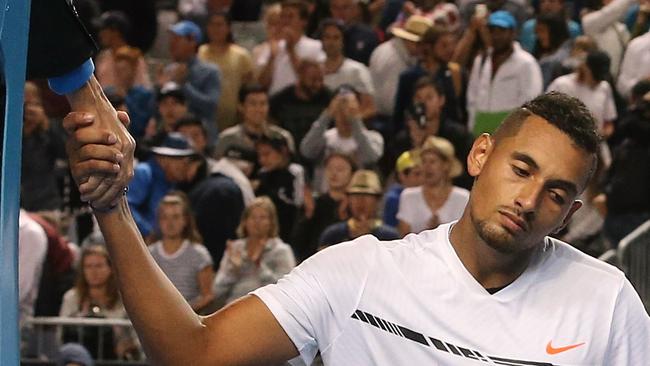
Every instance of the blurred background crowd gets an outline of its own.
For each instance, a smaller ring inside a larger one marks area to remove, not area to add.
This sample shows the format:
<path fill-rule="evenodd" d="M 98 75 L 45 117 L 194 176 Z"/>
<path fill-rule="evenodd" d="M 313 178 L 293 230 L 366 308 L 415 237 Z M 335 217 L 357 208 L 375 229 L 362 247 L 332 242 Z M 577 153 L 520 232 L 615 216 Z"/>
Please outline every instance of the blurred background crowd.
<path fill-rule="evenodd" d="M 137 142 L 135 175 L 126 194 L 133 216 L 157 263 L 198 313 L 209 313 L 259 287 L 274 282 L 320 249 L 367 234 L 389 241 L 459 219 L 467 202 L 472 181 L 466 170 L 466 158 L 476 135 L 492 132 L 510 111 L 545 91 L 560 91 L 581 99 L 594 115 L 602 138 L 600 164 L 582 199 L 585 203 L 559 237 L 595 258 L 618 246 L 620 240 L 650 218 L 650 0 L 642 0 L 188 0 L 74 0 L 74 4 L 85 26 L 97 43 L 96 76 L 113 106 L 130 114 L 130 131 Z M 27 319 L 44 316 L 126 319 L 100 232 L 68 172 L 62 119 L 70 109 L 65 100 L 49 91 L 45 80 L 30 80 L 25 84 L 20 227 L 20 307 L 24 358 L 91 365 L 101 351 L 101 359 L 134 360 L 143 358 L 133 331 L 117 326 L 103 330 L 108 344 L 100 351 L 92 334 L 74 339 L 71 329 L 37 330 Z M 36 346 L 36 333 L 45 331 L 48 347 Z M 71 340 L 80 344 L 58 346 Z"/>

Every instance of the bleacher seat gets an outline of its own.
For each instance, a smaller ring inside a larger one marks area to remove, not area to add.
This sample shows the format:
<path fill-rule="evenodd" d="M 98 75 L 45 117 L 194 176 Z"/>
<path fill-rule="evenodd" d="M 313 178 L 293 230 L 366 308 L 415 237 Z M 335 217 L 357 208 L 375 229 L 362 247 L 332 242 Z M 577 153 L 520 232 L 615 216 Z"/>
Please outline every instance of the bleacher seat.
<path fill-rule="evenodd" d="M 640 296 L 648 312 L 650 313 L 650 220 L 648 220 L 620 241 L 618 249 L 618 255 L 620 259 L 622 268 Z"/>

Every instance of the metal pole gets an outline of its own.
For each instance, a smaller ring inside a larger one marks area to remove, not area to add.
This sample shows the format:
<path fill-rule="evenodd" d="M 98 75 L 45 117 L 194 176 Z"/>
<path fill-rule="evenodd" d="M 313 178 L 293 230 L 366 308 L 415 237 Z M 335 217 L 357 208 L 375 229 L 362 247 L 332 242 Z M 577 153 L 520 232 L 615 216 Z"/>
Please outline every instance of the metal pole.
<path fill-rule="evenodd" d="M 19 366 L 20 344 L 18 304 L 18 260 L 17 255 L 21 157 L 23 99 L 29 26 L 30 0 L 0 0 L 0 59 L 6 84 L 6 102 L 2 158 L 2 166 L 0 172 L 0 366 Z"/>

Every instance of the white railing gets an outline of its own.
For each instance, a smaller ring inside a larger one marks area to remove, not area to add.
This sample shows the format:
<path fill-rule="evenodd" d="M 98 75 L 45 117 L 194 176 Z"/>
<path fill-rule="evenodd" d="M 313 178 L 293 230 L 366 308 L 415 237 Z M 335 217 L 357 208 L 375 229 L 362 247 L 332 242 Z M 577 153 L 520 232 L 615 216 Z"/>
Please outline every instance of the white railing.
<path fill-rule="evenodd" d="M 98 331 L 98 327 L 102 328 L 123 329 L 134 334 L 132 323 L 127 319 L 104 318 L 62 317 L 35 317 L 27 319 L 26 323 L 27 327 L 31 329 L 31 338 L 30 343 L 34 350 L 21 360 L 26 363 L 53 360 L 55 351 L 60 345 L 64 327 L 76 328 L 76 335 L 80 344 L 84 337 L 84 333 L 95 332 L 97 335 L 97 350 L 88 350 L 96 356 L 97 364 L 106 365 L 147 365 L 144 355 L 141 351 L 138 351 L 135 360 L 108 359 L 104 353 L 104 348 L 106 340 L 103 331 Z M 94 329 L 87 329 L 90 327 Z"/>

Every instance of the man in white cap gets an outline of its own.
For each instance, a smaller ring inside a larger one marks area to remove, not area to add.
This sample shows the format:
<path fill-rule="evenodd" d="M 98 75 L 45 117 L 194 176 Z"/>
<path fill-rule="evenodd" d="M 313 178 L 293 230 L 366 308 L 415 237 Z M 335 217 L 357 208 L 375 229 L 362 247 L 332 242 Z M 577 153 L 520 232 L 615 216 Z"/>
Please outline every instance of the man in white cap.
<path fill-rule="evenodd" d="M 403 27 L 394 27 L 392 30 L 393 38 L 377 47 L 371 55 L 369 67 L 372 79 L 375 83 L 376 90 L 375 95 L 377 110 L 380 115 L 389 116 L 393 113 L 395 98 L 400 74 L 408 68 L 415 65 L 417 61 L 417 45 L 424 33 L 432 26 L 432 22 L 427 18 L 417 15 L 412 15 L 406 22 Z"/>

